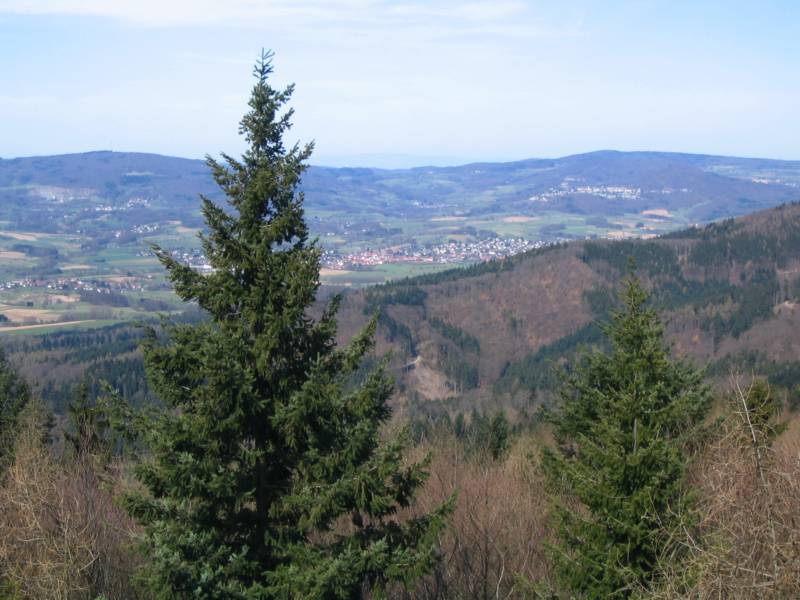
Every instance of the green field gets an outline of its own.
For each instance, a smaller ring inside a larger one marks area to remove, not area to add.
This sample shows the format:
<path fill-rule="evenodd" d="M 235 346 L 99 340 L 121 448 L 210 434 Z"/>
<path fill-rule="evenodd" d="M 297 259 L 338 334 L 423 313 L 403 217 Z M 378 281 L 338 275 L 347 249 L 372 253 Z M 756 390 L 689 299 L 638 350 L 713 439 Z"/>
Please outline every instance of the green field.
<path fill-rule="evenodd" d="M 0 229 L 0 282 L 24 281 L 20 287 L 0 290 L 0 312 L 6 319 L 0 332 L 9 333 L 16 327 L 28 327 L 17 332 L 38 332 L 66 327 L 64 321 L 81 322 L 75 326 L 92 327 L 99 323 L 132 321 L 157 309 L 169 312 L 181 309 L 181 305 L 171 292 L 162 267 L 150 252 L 150 244 L 156 244 L 167 249 L 191 252 L 200 247 L 196 229 L 174 220 L 158 224 L 157 230 L 130 241 L 97 245 L 91 236 Z M 503 214 L 484 217 L 449 215 L 430 218 L 387 219 L 379 223 L 385 234 L 343 234 L 319 236 L 319 243 L 325 248 L 344 254 L 389 247 L 430 246 L 450 241 L 469 243 L 495 236 L 508 238 L 551 239 L 617 235 L 624 238 L 646 233 L 635 225 L 643 220 L 641 215 L 624 215 L 602 227 L 590 224 L 584 216 L 552 211 L 539 215 Z M 453 267 L 453 263 L 399 262 L 341 271 L 323 269 L 322 282 L 327 285 L 352 287 L 382 283 L 389 280 L 439 271 Z M 109 295 L 107 305 L 101 296 L 88 303 L 79 286 L 103 288 Z M 659 232 L 684 224 L 679 217 L 662 226 Z M 337 218 L 327 211 L 310 211 L 310 217 Z"/>
<path fill-rule="evenodd" d="M 601 152 L 564 158 L 403 170 L 309 168 L 303 177 L 304 207 L 311 235 L 328 254 L 323 266 L 345 266 L 348 270 L 323 269 L 322 282 L 334 286 L 362 286 L 440 270 L 525 248 L 517 241 L 548 242 L 599 237 L 617 239 L 651 236 L 800 199 L 795 186 L 800 180 L 800 166 L 784 162 L 666 154 Z M 157 244 L 196 266 L 204 264 L 197 235 L 204 224 L 197 195 L 201 193 L 224 206 L 224 199 L 202 162 L 153 155 L 104 152 L 0 161 L 0 316 L 0 327 L 31 326 L 65 327 L 52 322 L 130 321 L 152 312 L 181 310 L 149 245 Z M 505 246 L 498 253 L 476 250 L 477 244 L 494 244 L 499 237 Z M 411 252 L 417 255 L 418 263 L 403 262 Z M 446 254 L 449 264 L 431 263 Z M 129 173 L 149 173 L 149 177 L 128 177 Z"/>

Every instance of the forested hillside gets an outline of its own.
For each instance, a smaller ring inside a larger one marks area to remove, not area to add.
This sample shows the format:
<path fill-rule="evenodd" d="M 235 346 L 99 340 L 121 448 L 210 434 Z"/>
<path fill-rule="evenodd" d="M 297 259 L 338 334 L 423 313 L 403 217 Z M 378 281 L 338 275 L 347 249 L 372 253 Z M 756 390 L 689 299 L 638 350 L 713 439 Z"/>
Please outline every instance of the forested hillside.
<path fill-rule="evenodd" d="M 708 366 L 711 376 L 725 376 L 733 368 L 765 374 L 776 385 L 790 390 L 800 383 L 799 341 L 792 333 L 800 322 L 800 205 L 792 204 L 741 218 L 674 233 L 657 239 L 618 242 L 582 241 L 552 247 L 501 261 L 391 283 L 347 296 L 342 316 L 346 331 L 364 321 L 373 311 L 380 310 L 381 350 L 393 349 L 403 397 L 412 406 L 449 411 L 511 403 L 519 408 L 529 406 L 531 396 L 537 401 L 546 400 L 555 382 L 553 367 L 566 364 L 579 347 L 599 343 L 601 336 L 597 323 L 607 319 L 619 280 L 625 274 L 631 259 L 667 323 L 667 333 L 675 354 Z"/>
<path fill-rule="evenodd" d="M 350 335 L 378 310 L 378 352 L 393 352 L 392 365 L 400 384 L 395 402 L 415 412 L 420 409 L 455 414 L 477 407 L 487 409 L 502 405 L 528 410 L 533 403 L 546 401 L 556 381 L 554 366 L 567 364 L 580 347 L 601 342 L 599 323 L 608 318 L 617 284 L 626 271 L 631 256 L 667 322 L 667 335 L 676 353 L 708 366 L 710 376 L 723 378 L 734 368 L 761 373 L 781 389 L 792 390 L 800 383 L 799 341 L 791 333 L 800 322 L 800 205 L 787 205 L 768 211 L 654 239 L 616 242 L 582 241 L 549 247 L 507 259 L 415 278 L 345 294 L 340 321 L 342 335 Z M 85 331 L 67 331 L 7 338 L 5 344 L 11 358 L 57 410 L 63 409 L 74 385 L 85 373 L 97 391 L 105 378 L 138 404 L 148 397 L 137 346 L 142 334 L 136 326 L 122 324 Z M 179 319 L 198 319 L 197 313 Z"/>

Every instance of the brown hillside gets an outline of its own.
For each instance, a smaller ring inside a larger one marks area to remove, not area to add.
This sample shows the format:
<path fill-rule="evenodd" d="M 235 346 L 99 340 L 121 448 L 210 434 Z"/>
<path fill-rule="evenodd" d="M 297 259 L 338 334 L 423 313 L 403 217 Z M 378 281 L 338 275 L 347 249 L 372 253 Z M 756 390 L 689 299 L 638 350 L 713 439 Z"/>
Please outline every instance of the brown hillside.
<path fill-rule="evenodd" d="M 710 365 L 713 375 L 733 367 L 756 368 L 765 365 L 782 373 L 794 370 L 800 346 L 800 336 L 794 335 L 800 323 L 800 206 L 794 204 L 656 239 L 623 242 L 583 241 L 469 269 L 397 282 L 348 295 L 339 316 L 343 338 L 351 336 L 377 307 L 385 314 L 379 329 L 378 352 L 394 351 L 393 367 L 398 377 L 401 401 L 425 402 L 449 396 L 451 405 L 469 406 L 526 401 L 532 392 L 545 394 L 549 391 L 525 381 L 532 371 L 551 370 L 553 361 L 572 357 L 581 342 L 592 343 L 600 339 L 587 324 L 606 317 L 610 294 L 625 273 L 629 255 L 636 259 L 637 273 L 653 292 L 653 301 L 661 311 L 676 354 Z M 468 337 L 478 341 L 479 352 L 468 344 Z M 425 372 L 414 373 L 419 364 Z"/>

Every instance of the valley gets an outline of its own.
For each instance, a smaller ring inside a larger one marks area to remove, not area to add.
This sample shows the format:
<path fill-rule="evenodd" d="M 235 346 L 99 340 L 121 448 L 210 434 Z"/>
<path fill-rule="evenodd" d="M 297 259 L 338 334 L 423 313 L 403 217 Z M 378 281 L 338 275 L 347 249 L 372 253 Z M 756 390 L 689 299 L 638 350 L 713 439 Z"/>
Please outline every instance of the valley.
<path fill-rule="evenodd" d="M 675 355 L 706 365 L 711 378 L 723 385 L 733 370 L 762 373 L 793 403 L 800 380 L 800 345 L 791 333 L 800 323 L 800 205 L 790 204 L 739 218 L 669 233 L 657 238 L 621 241 L 587 240 L 553 243 L 506 258 L 406 277 L 399 273 L 391 282 L 371 287 L 323 286 L 319 302 L 323 304 L 337 290 L 345 293 L 339 316 L 340 339 L 349 339 L 375 314 L 379 314 L 376 356 L 391 353 L 391 369 L 399 384 L 393 402 L 402 418 L 451 415 L 502 406 L 519 415 L 529 415 L 552 399 L 557 367 L 568 367 L 582 350 L 602 343 L 598 323 L 607 320 L 615 304 L 615 292 L 631 258 L 662 316 Z M 74 383 L 86 374 L 97 392 L 103 379 L 124 387 L 130 397 L 141 403 L 149 396 L 137 347 L 142 333 L 129 322 L 153 320 L 158 313 L 189 321 L 202 318 L 189 307 L 179 305 L 161 281 L 145 278 L 150 290 L 136 289 L 128 279 L 97 279 L 104 291 L 6 289 L 3 309 L 28 327 L 6 328 L 5 346 L 11 357 L 55 406 L 63 406 Z M 74 323 L 63 323 L 64 314 Z"/>
<path fill-rule="evenodd" d="M 561 159 L 401 170 L 309 168 L 304 184 L 307 219 L 322 249 L 322 299 L 338 291 L 346 291 L 340 316 L 342 340 L 354 334 L 374 311 L 379 311 L 378 353 L 393 352 L 392 367 L 399 383 L 395 403 L 411 412 L 453 413 L 501 404 L 523 412 L 548 401 L 554 385 L 553 366 L 567 364 L 578 350 L 601 339 L 596 321 L 606 319 L 629 255 L 635 257 L 638 271 L 655 295 L 677 353 L 707 364 L 721 378 L 733 367 L 768 370 L 783 387 L 796 385 L 795 341 L 784 334 L 798 319 L 798 211 L 790 202 L 800 200 L 800 163 L 657 153 L 600 152 Z M 86 154 L 0 161 L 0 336 L 25 373 L 56 407 L 63 404 L 73 383 L 86 373 L 98 392 L 101 379 L 113 381 L 125 371 L 127 393 L 141 401 L 148 397 L 139 358 L 137 324 L 165 317 L 194 320 L 200 317 L 177 299 L 149 245 L 158 244 L 178 260 L 201 271 L 210 269 L 197 237 L 203 226 L 196 192 L 218 199 L 203 162 L 149 155 L 98 152 Z M 766 212 L 729 220 L 759 209 Z"/>
<path fill-rule="evenodd" d="M 626 153 L 605 151 L 561 158 L 396 170 L 310 166 L 303 182 L 307 220 L 322 249 L 323 281 L 332 286 L 359 287 L 511 256 L 571 240 L 646 238 L 800 199 L 800 162 L 659 153 Z M 201 270 L 209 268 L 197 236 L 203 225 L 198 194 L 220 201 L 218 191 L 202 161 L 134 153 L 94 152 L 82 154 L 0 160 L 0 314 L 5 316 L 0 333 L 31 331 L 19 327 L 68 322 L 87 324 L 129 322 L 160 312 L 180 311 L 149 245 L 157 244 L 171 251 L 173 256 Z"/>
<path fill-rule="evenodd" d="M 348 295 L 340 317 L 344 339 L 353 334 L 370 313 L 380 310 L 379 353 L 393 351 L 396 377 L 409 411 L 458 414 L 477 407 L 487 410 L 499 404 L 526 411 L 549 400 L 558 380 L 553 370 L 569 366 L 581 350 L 597 345 L 603 337 L 598 324 L 608 320 L 616 304 L 616 292 L 632 258 L 639 277 L 645 282 L 663 319 L 675 355 L 708 366 L 710 376 L 724 383 L 732 371 L 759 372 L 793 397 L 800 382 L 800 346 L 792 333 L 800 324 L 800 205 L 791 204 L 738 219 L 671 233 L 656 239 L 621 242 L 584 240 L 547 247 L 501 261 L 391 283 Z"/>

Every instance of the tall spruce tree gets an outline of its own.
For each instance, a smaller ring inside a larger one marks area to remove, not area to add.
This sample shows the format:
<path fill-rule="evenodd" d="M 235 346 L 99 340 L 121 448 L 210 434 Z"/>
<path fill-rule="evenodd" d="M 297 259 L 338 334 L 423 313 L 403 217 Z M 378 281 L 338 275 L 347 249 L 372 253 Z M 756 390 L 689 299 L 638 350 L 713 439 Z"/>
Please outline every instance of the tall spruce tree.
<path fill-rule="evenodd" d="M 447 506 L 420 517 L 401 520 L 396 511 L 409 505 L 426 476 L 423 464 L 404 465 L 400 437 L 382 442 L 381 432 L 391 414 L 387 404 L 393 386 L 381 367 L 357 384 L 353 376 L 372 343 L 375 321 L 345 347 L 335 345 L 337 298 L 316 321 L 309 316 L 319 286 L 320 248 L 310 239 L 297 187 L 313 146 L 283 146 L 293 110 L 284 110 L 294 87 L 276 91 L 269 84 L 272 53 L 264 53 L 255 68 L 256 82 L 240 130 L 249 146 L 240 160 L 224 154 L 224 163 L 206 158 L 214 178 L 227 198 L 229 208 L 201 198 L 208 233 L 200 238 L 213 272 L 204 275 L 172 258 L 165 249 L 155 250 L 178 294 L 184 301 L 196 301 L 210 318 L 197 325 L 167 325 L 165 334 L 150 330 L 143 348 L 149 382 L 166 408 L 138 421 L 149 455 L 137 472 L 148 493 L 128 496 L 126 505 L 144 526 L 150 562 L 146 576 L 159 598 L 178 599 L 357 598 L 367 589 L 378 590 L 392 582 L 410 582 L 432 566 L 435 536 L 444 522 Z"/>
<path fill-rule="evenodd" d="M 700 373 L 684 362 L 671 360 L 657 313 L 647 305 L 647 294 L 632 274 L 626 280 L 621 295 L 624 305 L 604 328 L 611 347 L 610 353 L 594 352 L 567 377 L 560 393 L 560 408 L 552 414 L 556 445 L 543 454 L 543 467 L 551 482 L 564 495 L 555 508 L 559 545 L 554 547 L 553 557 L 561 585 L 572 595 L 588 598 L 626 598 L 642 592 L 651 584 L 675 528 L 691 514 L 691 502 L 685 486 L 686 445 L 706 415 L 711 397 Z"/>

